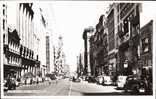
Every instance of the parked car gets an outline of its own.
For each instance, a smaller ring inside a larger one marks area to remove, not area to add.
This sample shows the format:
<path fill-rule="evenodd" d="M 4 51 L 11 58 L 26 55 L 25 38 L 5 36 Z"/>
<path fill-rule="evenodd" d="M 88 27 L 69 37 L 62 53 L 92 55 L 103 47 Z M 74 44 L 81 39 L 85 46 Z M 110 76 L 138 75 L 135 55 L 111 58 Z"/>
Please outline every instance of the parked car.
<path fill-rule="evenodd" d="M 117 83 L 117 88 L 119 89 L 123 89 L 125 85 L 127 76 L 118 76 Z"/>
<path fill-rule="evenodd" d="M 16 88 L 16 80 L 13 78 L 8 78 L 6 81 L 5 86 L 4 84 L 5 88 L 7 88 L 9 90 L 13 90 L 11 89 L 15 90 Z"/>
<path fill-rule="evenodd" d="M 102 84 L 104 82 L 104 78 L 102 76 L 98 76 L 97 75 L 96 80 L 98 84 Z"/>
<path fill-rule="evenodd" d="M 133 75 L 129 75 L 126 80 L 126 82 L 124 88 L 125 92 L 129 92 L 133 94 L 135 94 L 144 93 L 145 91 L 146 84 L 145 83 L 143 80 L 139 79 L 135 76 Z"/>
<path fill-rule="evenodd" d="M 74 82 L 80 82 L 82 81 L 78 78 L 77 78 L 72 81 Z"/>
<path fill-rule="evenodd" d="M 32 78 L 32 82 L 34 85 L 37 81 L 37 78 L 35 77 Z"/>
<path fill-rule="evenodd" d="M 9 90 L 8 89 L 8 88 L 6 84 L 7 84 L 7 80 L 4 80 L 3 83 L 4 92 L 5 91 Z"/>
<path fill-rule="evenodd" d="M 111 77 L 109 76 L 104 76 L 104 80 L 103 84 L 106 85 L 111 85 L 112 83 Z"/>
<path fill-rule="evenodd" d="M 19 87 L 21 84 L 21 79 L 19 78 L 17 78 L 16 83 L 16 87 Z"/>
<path fill-rule="evenodd" d="M 146 66 L 142 68 L 142 72 L 141 79 L 144 81 L 145 85 L 145 90 L 146 94 L 150 94 L 150 96 L 153 92 L 153 85 L 152 80 L 153 82 L 152 75 L 152 66 Z"/>
<path fill-rule="evenodd" d="M 50 77 L 45 77 L 45 81 L 50 81 L 51 80 Z"/>
<path fill-rule="evenodd" d="M 91 83 L 95 83 L 96 81 L 95 77 L 91 76 L 88 76 L 88 82 Z"/>
<path fill-rule="evenodd" d="M 73 79 L 73 77 L 71 77 L 70 76 L 69 81 L 72 81 Z"/>
<path fill-rule="evenodd" d="M 85 76 L 85 81 L 88 81 L 89 80 L 89 76 Z"/>

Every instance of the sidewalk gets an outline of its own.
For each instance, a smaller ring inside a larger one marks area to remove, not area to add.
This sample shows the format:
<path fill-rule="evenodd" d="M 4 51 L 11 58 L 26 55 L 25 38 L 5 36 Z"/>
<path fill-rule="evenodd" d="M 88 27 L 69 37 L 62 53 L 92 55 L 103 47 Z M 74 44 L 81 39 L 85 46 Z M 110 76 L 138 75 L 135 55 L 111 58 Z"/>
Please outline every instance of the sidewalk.
<path fill-rule="evenodd" d="M 50 86 L 49 81 L 44 81 L 46 82 L 43 82 L 36 84 L 37 83 L 33 84 L 29 85 L 31 84 L 25 85 L 23 85 L 16 88 L 16 90 L 42 90 L 49 86 L 49 84 Z M 53 80 L 52 79 L 51 84 L 56 83 L 56 82 L 57 81 Z"/>

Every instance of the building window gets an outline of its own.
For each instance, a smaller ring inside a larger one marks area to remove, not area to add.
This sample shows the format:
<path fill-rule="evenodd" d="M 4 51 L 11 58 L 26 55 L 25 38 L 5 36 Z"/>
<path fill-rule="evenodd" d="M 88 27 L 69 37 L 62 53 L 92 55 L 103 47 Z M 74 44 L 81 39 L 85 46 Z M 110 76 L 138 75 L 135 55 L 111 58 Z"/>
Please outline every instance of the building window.
<path fill-rule="evenodd" d="M 3 34 L 3 43 L 5 43 L 5 34 Z"/>
<path fill-rule="evenodd" d="M 124 21 L 124 33 L 127 34 L 125 33 L 129 32 L 129 27 L 128 20 L 126 18 Z"/>
<path fill-rule="evenodd" d="M 3 9 L 3 15 L 5 15 L 5 9 Z"/>
<path fill-rule="evenodd" d="M 5 28 L 5 20 L 3 18 L 3 31 Z"/>
<path fill-rule="evenodd" d="M 146 38 L 142 40 L 142 44 L 143 50 L 144 53 L 149 51 L 149 38 Z"/>

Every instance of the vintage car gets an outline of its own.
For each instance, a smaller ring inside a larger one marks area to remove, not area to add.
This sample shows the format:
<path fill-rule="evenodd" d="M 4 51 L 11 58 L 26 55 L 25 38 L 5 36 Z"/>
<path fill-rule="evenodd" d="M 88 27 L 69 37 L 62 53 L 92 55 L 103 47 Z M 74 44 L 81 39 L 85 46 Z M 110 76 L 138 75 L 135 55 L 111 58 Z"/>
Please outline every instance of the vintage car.
<path fill-rule="evenodd" d="M 124 88 L 125 92 L 129 92 L 133 94 L 135 94 L 144 93 L 145 91 L 146 85 L 144 81 L 144 80 L 139 79 L 136 77 L 132 75 L 129 75 L 126 80 L 126 82 Z"/>
<path fill-rule="evenodd" d="M 117 88 L 119 89 L 123 89 L 126 82 L 126 80 L 127 76 L 118 76 L 117 83 Z"/>
<path fill-rule="evenodd" d="M 15 90 L 16 88 L 16 80 L 12 78 L 8 78 L 8 80 L 7 78 L 4 84 L 4 88 L 8 90 L 13 90 L 11 89 Z"/>
<path fill-rule="evenodd" d="M 111 85 L 112 83 L 111 77 L 109 76 L 105 76 L 103 77 L 104 79 L 103 85 Z"/>
<path fill-rule="evenodd" d="M 97 76 L 96 78 L 97 84 L 103 85 L 101 84 L 104 82 L 104 78 L 101 76 Z"/>

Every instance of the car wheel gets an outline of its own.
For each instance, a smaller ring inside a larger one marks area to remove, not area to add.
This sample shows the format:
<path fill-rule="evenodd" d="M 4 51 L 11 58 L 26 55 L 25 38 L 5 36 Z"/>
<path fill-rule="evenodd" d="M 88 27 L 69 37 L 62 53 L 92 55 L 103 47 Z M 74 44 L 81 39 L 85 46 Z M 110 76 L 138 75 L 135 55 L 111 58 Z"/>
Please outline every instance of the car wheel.
<path fill-rule="evenodd" d="M 16 90 L 16 86 L 14 84 L 13 89 L 14 90 Z"/>
<path fill-rule="evenodd" d="M 132 90 L 132 94 L 138 94 L 139 93 L 139 89 L 138 86 L 134 86 Z"/>

